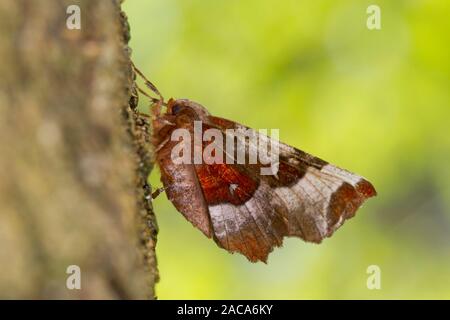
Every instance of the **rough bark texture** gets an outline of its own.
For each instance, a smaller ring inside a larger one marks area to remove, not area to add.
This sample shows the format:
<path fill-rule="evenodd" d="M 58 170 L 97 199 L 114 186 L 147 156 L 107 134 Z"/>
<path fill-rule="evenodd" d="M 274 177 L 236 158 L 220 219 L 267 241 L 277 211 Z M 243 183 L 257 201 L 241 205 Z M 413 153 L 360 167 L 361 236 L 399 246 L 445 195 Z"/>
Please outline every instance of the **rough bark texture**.
<path fill-rule="evenodd" d="M 0 196 L 0 298 L 154 298 L 154 284 L 157 278 L 155 255 L 156 225 L 149 198 L 150 191 L 146 183 L 152 159 L 148 137 L 148 123 L 132 111 L 133 74 L 131 70 L 127 43 L 129 35 L 125 16 L 120 12 L 120 1 L 106 0 L 63 1 L 59 0 L 1 0 L 0 5 L 0 57 Z M 81 30 L 66 29 L 67 6 L 77 4 L 81 9 Z M 78 265 L 81 270 L 81 290 L 69 290 L 66 286 L 68 265 Z"/>

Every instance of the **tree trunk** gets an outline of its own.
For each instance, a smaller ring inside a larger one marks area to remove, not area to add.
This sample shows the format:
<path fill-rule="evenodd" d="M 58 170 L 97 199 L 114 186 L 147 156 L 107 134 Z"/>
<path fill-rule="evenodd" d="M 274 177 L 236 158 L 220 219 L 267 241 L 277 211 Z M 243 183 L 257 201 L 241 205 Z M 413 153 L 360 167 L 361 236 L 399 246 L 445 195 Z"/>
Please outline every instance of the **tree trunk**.
<path fill-rule="evenodd" d="M 2 61 L 0 69 L 0 298 L 99 298 L 153 298 L 157 273 L 154 249 L 157 229 L 149 198 L 151 190 L 145 183 L 152 166 L 147 120 L 138 116 L 130 107 L 136 101 L 132 98 L 134 83 L 127 44 L 129 36 L 128 24 L 117 0 L 45 0 L 1 0 L 0 5 L 0 49 Z M 68 29 L 65 21 L 71 14 L 66 13 L 68 5 L 78 5 L 81 10 L 81 29 Z M 76 283 L 77 272 L 72 272 L 71 265 L 80 267 L 81 289 L 73 289 L 70 284 Z"/>

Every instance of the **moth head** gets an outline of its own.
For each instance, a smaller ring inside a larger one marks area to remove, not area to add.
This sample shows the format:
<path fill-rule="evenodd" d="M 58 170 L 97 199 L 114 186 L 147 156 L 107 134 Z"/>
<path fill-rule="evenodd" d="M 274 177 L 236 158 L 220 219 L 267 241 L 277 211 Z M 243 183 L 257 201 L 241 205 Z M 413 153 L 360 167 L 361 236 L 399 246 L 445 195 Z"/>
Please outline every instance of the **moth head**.
<path fill-rule="evenodd" d="M 209 116 L 209 112 L 204 107 L 197 103 L 187 99 L 170 99 L 167 104 L 167 114 L 174 116 L 178 119 L 182 121 L 191 121 L 195 120 L 206 121 Z"/>
<path fill-rule="evenodd" d="M 204 107 L 197 103 L 186 99 L 171 99 L 162 106 L 166 106 L 165 111 L 161 112 L 161 109 L 158 109 L 153 118 L 153 136 L 155 145 L 158 145 L 169 137 L 172 131 L 177 128 L 188 127 L 192 126 L 194 121 L 201 121 L 206 123 L 208 122 L 209 112 Z"/>

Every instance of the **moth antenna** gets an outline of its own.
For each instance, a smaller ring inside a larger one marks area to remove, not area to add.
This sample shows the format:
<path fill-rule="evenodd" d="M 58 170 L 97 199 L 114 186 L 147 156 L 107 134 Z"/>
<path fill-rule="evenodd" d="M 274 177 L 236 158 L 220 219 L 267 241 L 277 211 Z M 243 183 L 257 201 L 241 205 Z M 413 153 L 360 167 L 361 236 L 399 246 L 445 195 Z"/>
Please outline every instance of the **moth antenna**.
<path fill-rule="evenodd" d="M 132 61 L 131 60 L 131 64 L 134 71 L 143 79 L 146 86 L 156 94 L 159 96 L 159 100 L 164 106 L 164 99 L 162 95 L 154 84 L 146 78 L 142 72 L 136 67 Z M 149 95 L 144 93 L 142 89 L 139 89 L 139 91 L 148 97 L 149 97 Z M 158 102 L 153 100 L 156 99 L 151 97 L 151 98 L 153 102 Z"/>

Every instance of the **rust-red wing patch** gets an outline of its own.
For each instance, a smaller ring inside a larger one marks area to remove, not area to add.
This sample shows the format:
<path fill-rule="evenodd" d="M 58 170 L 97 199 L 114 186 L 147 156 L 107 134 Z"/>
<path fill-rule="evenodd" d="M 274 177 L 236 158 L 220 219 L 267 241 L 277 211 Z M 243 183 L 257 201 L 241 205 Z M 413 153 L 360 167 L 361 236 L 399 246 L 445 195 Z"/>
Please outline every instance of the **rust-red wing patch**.
<path fill-rule="evenodd" d="M 222 164 L 213 164 L 209 165 L 205 164 L 196 165 L 196 170 L 199 181 L 202 188 L 207 205 L 213 205 L 221 203 L 230 203 L 234 205 L 242 205 L 252 197 L 258 186 L 258 181 L 254 180 L 251 176 L 239 171 L 237 166 Z"/>

